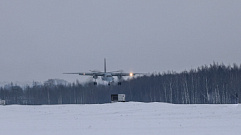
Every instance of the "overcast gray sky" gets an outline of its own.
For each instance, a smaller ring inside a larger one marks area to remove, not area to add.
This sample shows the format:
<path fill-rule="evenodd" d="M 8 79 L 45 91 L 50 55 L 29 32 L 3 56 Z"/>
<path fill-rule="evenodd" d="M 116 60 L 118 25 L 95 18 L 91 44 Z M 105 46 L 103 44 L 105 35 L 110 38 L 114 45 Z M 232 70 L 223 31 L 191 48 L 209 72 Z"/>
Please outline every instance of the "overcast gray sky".
<path fill-rule="evenodd" d="M 96 69 L 103 70 L 103 59 L 107 58 L 107 70 L 115 70 L 122 69 L 127 72 L 131 71 L 136 72 L 162 72 L 170 70 L 177 71 L 189 70 L 205 64 L 209 65 L 214 61 L 228 65 L 235 63 L 240 64 L 241 60 L 241 0 L 100 0 L 11 0 L 0 0 L 0 82 L 5 81 L 45 81 L 51 78 L 60 78 L 71 82 L 81 78 L 77 75 L 63 75 L 62 72 L 84 72 Z"/>

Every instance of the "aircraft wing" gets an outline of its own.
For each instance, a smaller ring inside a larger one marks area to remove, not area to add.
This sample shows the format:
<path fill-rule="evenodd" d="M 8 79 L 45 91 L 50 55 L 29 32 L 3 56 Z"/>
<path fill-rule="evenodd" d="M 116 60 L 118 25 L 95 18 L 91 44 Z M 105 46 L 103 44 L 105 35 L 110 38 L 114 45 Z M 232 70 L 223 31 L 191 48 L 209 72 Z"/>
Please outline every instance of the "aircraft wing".
<path fill-rule="evenodd" d="M 111 73 L 113 77 L 114 76 L 132 76 L 139 75 L 143 75 L 143 73 L 131 73 L 133 72 L 127 73 L 120 73 L 122 72 L 118 73 L 119 72 L 115 73 Z"/>
<path fill-rule="evenodd" d="M 78 73 L 62 73 L 65 74 L 76 74 L 84 76 L 102 76 L 105 75 L 101 72 L 90 72 L 92 73 L 88 72 L 87 73 L 83 72 L 80 72 Z"/>

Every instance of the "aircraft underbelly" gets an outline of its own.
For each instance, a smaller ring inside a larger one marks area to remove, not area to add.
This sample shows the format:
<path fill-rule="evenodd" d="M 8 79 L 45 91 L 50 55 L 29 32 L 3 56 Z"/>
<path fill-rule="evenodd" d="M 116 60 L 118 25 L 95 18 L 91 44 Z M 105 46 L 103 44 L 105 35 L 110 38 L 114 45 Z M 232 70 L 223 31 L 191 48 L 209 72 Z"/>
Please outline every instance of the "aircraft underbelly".
<path fill-rule="evenodd" d="M 113 82 L 114 78 L 112 77 L 102 77 L 102 80 L 105 81 L 109 82 Z"/>

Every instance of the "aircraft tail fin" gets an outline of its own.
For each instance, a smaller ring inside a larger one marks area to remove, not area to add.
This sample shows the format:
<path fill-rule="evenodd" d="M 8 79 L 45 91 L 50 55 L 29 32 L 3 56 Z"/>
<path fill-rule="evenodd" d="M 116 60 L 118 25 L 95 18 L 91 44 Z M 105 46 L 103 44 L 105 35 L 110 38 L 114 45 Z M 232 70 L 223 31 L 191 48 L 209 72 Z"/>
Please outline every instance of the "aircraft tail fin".
<path fill-rule="evenodd" d="M 106 59 L 104 59 L 104 71 L 106 74 Z"/>

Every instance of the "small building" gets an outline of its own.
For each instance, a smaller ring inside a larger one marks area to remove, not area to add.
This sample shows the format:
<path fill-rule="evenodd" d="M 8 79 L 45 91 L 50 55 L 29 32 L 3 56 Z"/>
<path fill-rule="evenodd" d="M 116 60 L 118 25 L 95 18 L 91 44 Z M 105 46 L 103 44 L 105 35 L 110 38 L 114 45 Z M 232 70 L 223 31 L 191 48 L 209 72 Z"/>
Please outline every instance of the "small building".
<path fill-rule="evenodd" d="M 111 102 L 125 102 L 125 94 L 111 94 Z"/>
<path fill-rule="evenodd" d="M 5 100 L 1 100 L 0 98 L 0 105 L 6 105 L 6 104 Z"/>

